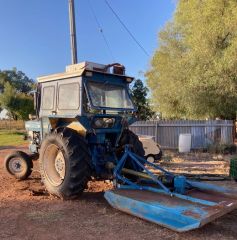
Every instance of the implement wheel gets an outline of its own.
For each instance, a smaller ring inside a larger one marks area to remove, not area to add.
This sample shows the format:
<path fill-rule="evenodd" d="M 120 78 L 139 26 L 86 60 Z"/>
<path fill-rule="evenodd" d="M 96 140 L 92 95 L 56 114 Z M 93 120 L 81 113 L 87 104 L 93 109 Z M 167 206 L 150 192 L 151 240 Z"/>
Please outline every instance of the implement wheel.
<path fill-rule="evenodd" d="M 31 174 L 32 172 L 33 164 L 32 160 L 29 155 L 21 151 L 15 151 L 6 157 L 4 162 L 4 166 L 7 172 L 11 175 L 15 177 L 16 179 L 23 180 L 27 179 Z"/>
<path fill-rule="evenodd" d="M 47 136 L 43 142 L 40 151 L 40 169 L 42 180 L 48 192 L 53 195 L 57 196 L 63 199 L 73 199 L 79 196 L 83 191 L 86 187 L 91 175 L 90 166 L 90 157 L 89 153 L 85 139 L 76 132 L 70 129 L 65 129 L 59 133 L 54 133 Z"/>

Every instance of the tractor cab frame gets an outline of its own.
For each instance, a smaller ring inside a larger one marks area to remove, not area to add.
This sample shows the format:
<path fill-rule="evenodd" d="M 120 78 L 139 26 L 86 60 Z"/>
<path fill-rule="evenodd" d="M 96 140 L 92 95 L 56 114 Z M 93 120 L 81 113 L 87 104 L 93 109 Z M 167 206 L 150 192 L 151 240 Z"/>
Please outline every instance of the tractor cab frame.
<path fill-rule="evenodd" d="M 130 95 L 128 86 L 134 79 L 125 75 L 125 68 L 120 64 L 105 65 L 88 62 L 84 62 L 79 64 L 67 66 L 65 73 L 55 74 L 37 78 L 38 82 L 37 91 L 35 95 L 35 103 L 37 116 L 36 120 L 27 121 L 25 125 L 31 141 L 29 148 L 32 153 L 38 153 L 43 139 L 48 135 L 66 128 L 75 131 L 81 136 L 85 137 L 88 142 L 92 160 L 90 163 L 95 178 L 112 179 L 112 172 L 108 165 L 117 163 L 116 150 L 123 132 L 135 119 L 132 114 L 136 109 L 133 104 Z"/>

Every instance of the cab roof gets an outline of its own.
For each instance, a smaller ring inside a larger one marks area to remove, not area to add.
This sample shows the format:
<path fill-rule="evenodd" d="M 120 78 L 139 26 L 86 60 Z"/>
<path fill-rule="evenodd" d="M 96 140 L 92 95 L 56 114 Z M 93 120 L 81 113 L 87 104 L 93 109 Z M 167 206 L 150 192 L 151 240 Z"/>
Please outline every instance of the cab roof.
<path fill-rule="evenodd" d="M 125 74 L 125 68 L 121 65 L 124 69 L 124 70 L 123 74 L 115 74 L 110 72 L 110 66 L 112 66 L 116 64 L 106 65 L 90 62 L 85 61 L 80 63 L 66 66 L 66 71 L 61 73 L 59 73 L 43 76 L 37 78 L 38 83 L 51 81 L 65 79 L 69 78 L 82 76 L 85 71 L 89 71 L 98 72 L 106 74 L 111 74 L 120 76 L 127 77 Z M 133 78 L 129 77 L 130 78 L 133 80 Z"/>

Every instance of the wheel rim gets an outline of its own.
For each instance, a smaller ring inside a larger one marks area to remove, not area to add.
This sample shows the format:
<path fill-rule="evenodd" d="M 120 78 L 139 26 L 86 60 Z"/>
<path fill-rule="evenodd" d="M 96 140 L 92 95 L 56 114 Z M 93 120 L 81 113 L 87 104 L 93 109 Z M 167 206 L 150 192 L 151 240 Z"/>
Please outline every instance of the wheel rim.
<path fill-rule="evenodd" d="M 148 162 L 153 163 L 155 162 L 154 156 L 148 156 L 147 159 Z"/>
<path fill-rule="evenodd" d="M 12 158 L 11 160 L 10 158 L 9 164 L 9 168 L 10 172 L 14 174 L 18 174 L 22 172 L 27 166 L 25 162 L 26 161 L 21 160 L 23 159 L 17 158 Z"/>
<path fill-rule="evenodd" d="M 49 182 L 54 186 L 58 186 L 62 184 L 64 180 L 66 173 L 66 168 L 65 159 L 62 151 L 54 144 L 50 144 L 46 149 L 44 155 L 43 166 L 45 175 Z"/>

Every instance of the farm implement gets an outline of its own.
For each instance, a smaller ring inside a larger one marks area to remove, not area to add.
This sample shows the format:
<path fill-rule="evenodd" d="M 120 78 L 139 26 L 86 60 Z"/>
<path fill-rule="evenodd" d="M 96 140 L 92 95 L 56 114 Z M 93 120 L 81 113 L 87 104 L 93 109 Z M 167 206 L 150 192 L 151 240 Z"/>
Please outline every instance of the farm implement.
<path fill-rule="evenodd" d="M 118 163 L 114 170 L 114 181 L 115 189 L 105 192 L 104 196 L 111 206 L 119 210 L 138 217 L 158 224 L 179 232 L 183 232 L 198 228 L 237 208 L 237 191 L 232 189 L 212 184 L 190 181 L 183 176 L 176 176 L 170 173 L 159 166 L 149 162 L 132 152 L 127 145 L 124 155 Z M 126 161 L 130 161 L 142 168 L 142 172 L 137 172 L 124 168 Z M 137 182 L 133 182 L 125 175 L 128 174 L 141 178 Z M 151 169 L 158 171 L 159 175 L 153 173 Z"/>

